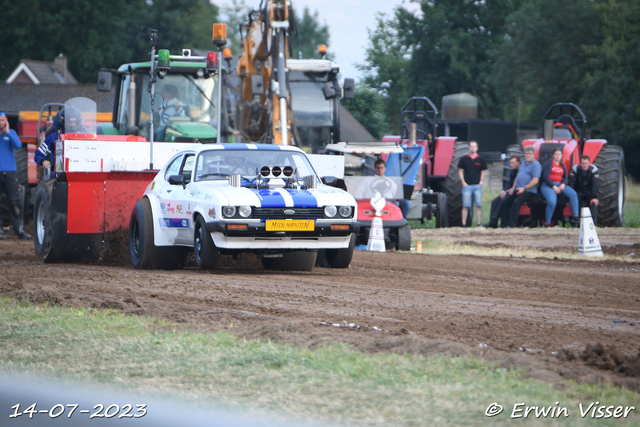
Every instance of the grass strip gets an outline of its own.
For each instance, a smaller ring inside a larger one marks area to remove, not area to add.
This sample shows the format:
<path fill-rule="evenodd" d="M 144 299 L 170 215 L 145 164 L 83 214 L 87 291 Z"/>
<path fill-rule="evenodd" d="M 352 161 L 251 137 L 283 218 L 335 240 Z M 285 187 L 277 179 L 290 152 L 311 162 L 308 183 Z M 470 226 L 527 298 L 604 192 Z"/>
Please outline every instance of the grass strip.
<path fill-rule="evenodd" d="M 581 385 L 569 382 L 560 391 L 548 383 L 523 378 L 523 372 L 507 370 L 477 358 L 424 357 L 417 355 L 371 354 L 358 352 L 345 345 L 332 345 L 311 351 L 306 348 L 244 340 L 227 333 L 200 333 L 185 331 L 160 332 L 168 323 L 151 318 L 125 315 L 116 311 L 32 305 L 0 297 L 0 368 L 9 372 L 109 385 L 144 394 L 210 402 L 247 405 L 257 409 L 274 410 L 296 416 L 351 425 L 419 426 L 426 425 L 449 426 L 512 425 L 511 414 L 515 403 L 523 402 L 530 406 L 566 406 L 570 417 L 530 417 L 526 420 L 532 425 L 597 426 L 640 426 L 640 409 L 633 410 L 626 419 L 594 419 L 581 417 L 578 406 L 597 401 L 607 405 L 640 407 L 640 394 L 608 385 Z M 485 417 L 485 410 L 494 401 L 505 407 L 504 412 L 492 418 Z"/>
<path fill-rule="evenodd" d="M 602 257 L 587 257 L 575 252 L 549 251 L 544 251 L 531 249 L 527 246 L 499 247 L 495 248 L 465 244 L 461 244 L 448 241 L 431 239 L 422 240 L 422 254 L 441 255 L 466 255 L 498 257 L 536 258 L 559 259 L 584 260 L 600 261 L 607 260 L 614 260 L 632 263 L 638 263 L 637 259 L 626 256 L 614 255 L 608 255 L 606 254 Z M 417 240 L 412 242 L 411 252 L 416 253 L 417 245 Z"/>

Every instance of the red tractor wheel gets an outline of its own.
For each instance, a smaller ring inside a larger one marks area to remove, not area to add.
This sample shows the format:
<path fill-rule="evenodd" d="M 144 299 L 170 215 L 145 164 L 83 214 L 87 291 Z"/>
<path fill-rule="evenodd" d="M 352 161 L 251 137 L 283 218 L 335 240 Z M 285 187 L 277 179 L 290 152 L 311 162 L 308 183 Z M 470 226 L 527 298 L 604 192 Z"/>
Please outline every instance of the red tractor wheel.
<path fill-rule="evenodd" d="M 461 218 L 462 204 L 462 187 L 458 170 L 458 165 L 460 158 L 467 155 L 469 151 L 467 142 L 455 142 L 454 151 L 447 176 L 442 183 L 441 188 L 446 195 L 448 204 L 448 226 L 462 226 Z M 469 215 L 467 219 L 467 224 L 471 224 L 470 220 L 472 209 L 469 209 Z"/>
<path fill-rule="evenodd" d="M 624 153 L 622 147 L 611 145 L 604 145 L 599 154 L 593 162 L 598 169 L 598 173 L 600 178 L 599 187 L 598 226 L 621 227 L 623 224 L 624 207 L 626 194 L 626 186 L 624 160 Z"/>

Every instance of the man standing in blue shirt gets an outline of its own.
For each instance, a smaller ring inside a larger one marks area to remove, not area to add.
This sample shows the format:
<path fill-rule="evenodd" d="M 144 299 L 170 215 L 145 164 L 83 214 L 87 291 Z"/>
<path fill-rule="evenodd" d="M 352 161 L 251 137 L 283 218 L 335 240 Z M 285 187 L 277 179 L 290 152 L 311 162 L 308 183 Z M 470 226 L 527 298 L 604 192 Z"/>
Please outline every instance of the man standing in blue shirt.
<path fill-rule="evenodd" d="M 532 145 L 525 147 L 525 161 L 519 168 L 514 185 L 512 194 L 507 195 L 500 206 L 501 212 L 501 220 L 503 224 L 507 224 L 507 228 L 511 228 L 516 226 L 521 206 L 533 198 L 538 192 L 538 184 L 540 179 L 542 168 L 540 164 L 535 158 L 535 149 Z"/>
<path fill-rule="evenodd" d="M 0 191 L 4 192 L 8 202 L 10 215 L 14 230 L 20 239 L 31 239 L 32 237 L 23 230 L 21 226 L 21 217 L 19 204 L 17 194 L 17 176 L 14 149 L 20 149 L 22 144 L 16 132 L 10 128 L 9 123 L 4 112 L 0 112 Z M 4 239 L 3 219 L 0 214 L 0 239 Z"/>

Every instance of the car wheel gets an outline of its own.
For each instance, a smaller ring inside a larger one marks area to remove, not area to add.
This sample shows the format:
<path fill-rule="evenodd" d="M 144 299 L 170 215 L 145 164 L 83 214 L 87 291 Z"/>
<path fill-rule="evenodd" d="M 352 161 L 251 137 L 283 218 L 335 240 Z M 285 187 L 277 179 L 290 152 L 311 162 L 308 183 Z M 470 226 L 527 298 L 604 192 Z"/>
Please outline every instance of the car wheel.
<path fill-rule="evenodd" d="M 129 241 L 130 257 L 135 268 L 140 269 L 154 269 L 157 265 L 158 250 L 154 243 L 154 234 L 152 212 L 149 200 L 144 198 L 135 203 L 131 216 L 129 230 Z"/>
<path fill-rule="evenodd" d="M 206 224 L 204 220 L 201 216 L 198 216 L 195 224 L 194 239 L 194 253 L 197 266 L 201 269 L 213 269 L 217 268 L 220 258 L 220 254 L 213 241 L 210 234 L 206 229 Z"/>
<path fill-rule="evenodd" d="M 337 249 L 329 249 L 325 250 L 325 254 L 327 263 L 329 267 L 334 268 L 348 268 L 352 259 L 355 246 L 356 239 L 355 234 L 351 234 L 349 246 L 347 248 Z"/>

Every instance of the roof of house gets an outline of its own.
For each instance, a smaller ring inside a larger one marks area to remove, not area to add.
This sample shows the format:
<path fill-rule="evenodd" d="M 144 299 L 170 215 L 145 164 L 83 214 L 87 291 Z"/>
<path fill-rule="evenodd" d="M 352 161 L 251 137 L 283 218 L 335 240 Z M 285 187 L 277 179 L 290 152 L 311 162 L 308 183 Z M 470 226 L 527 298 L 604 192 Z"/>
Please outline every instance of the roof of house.
<path fill-rule="evenodd" d="M 96 84 L 41 84 L 37 85 L 25 84 L 8 84 L 0 83 L 0 110 L 8 114 L 16 114 L 22 111 L 39 111 L 45 103 L 64 103 L 69 99 L 77 97 L 85 97 L 94 100 L 96 103 L 97 112 L 112 112 L 114 100 L 113 88 L 111 92 L 98 92 Z"/>
<path fill-rule="evenodd" d="M 29 60 L 23 59 L 18 66 L 7 80 L 7 83 L 11 83 L 17 77 L 22 73 L 26 74 L 34 84 L 76 84 L 78 83 L 74 76 L 70 73 L 66 67 L 66 58 L 59 66 L 64 68 L 56 69 L 56 62 L 50 62 L 34 60 Z"/>
<path fill-rule="evenodd" d="M 340 107 L 340 141 L 355 141 L 364 142 L 377 141 L 364 127 L 342 104 Z"/>

